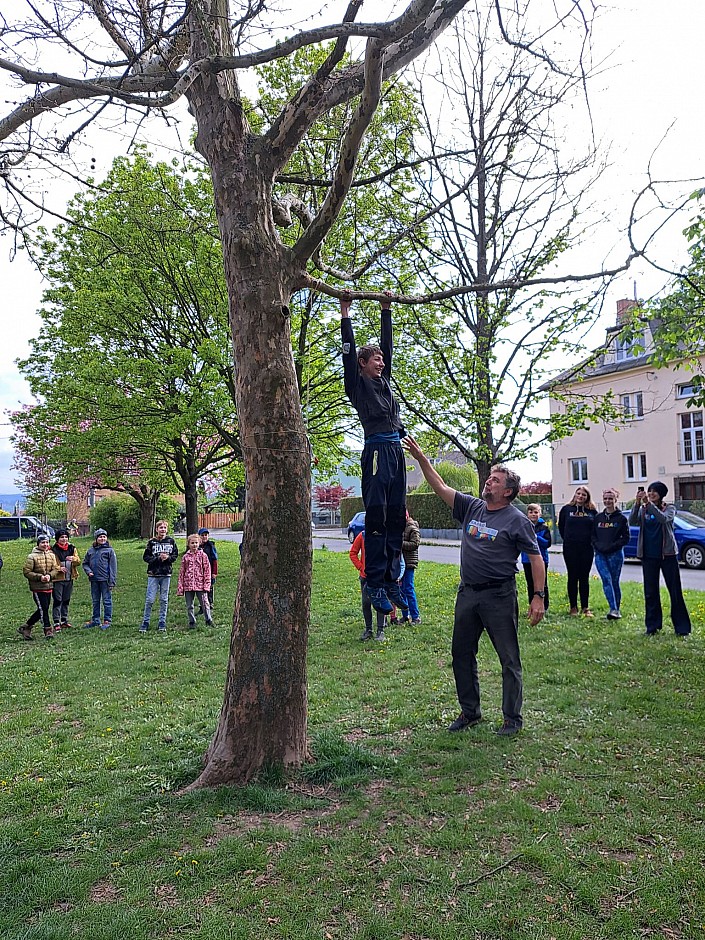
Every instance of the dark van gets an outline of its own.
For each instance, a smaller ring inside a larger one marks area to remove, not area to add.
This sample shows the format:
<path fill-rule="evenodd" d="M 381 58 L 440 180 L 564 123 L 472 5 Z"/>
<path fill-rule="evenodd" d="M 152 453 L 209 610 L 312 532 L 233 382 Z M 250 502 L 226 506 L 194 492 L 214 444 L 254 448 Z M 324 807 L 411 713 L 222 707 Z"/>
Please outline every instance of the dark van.
<path fill-rule="evenodd" d="M 40 522 L 36 517 L 30 516 L 11 516 L 9 517 L 0 517 L 0 541 L 7 541 L 21 538 L 32 539 L 36 539 L 37 535 L 44 534 L 53 537 L 55 533 L 53 528 Z"/>

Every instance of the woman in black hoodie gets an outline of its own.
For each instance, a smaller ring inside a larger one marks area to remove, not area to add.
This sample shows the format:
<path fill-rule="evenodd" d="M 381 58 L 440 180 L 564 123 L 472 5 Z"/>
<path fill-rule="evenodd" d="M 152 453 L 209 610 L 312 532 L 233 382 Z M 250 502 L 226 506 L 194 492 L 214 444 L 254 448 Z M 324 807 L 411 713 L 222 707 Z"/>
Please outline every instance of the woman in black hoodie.
<path fill-rule="evenodd" d="M 592 501 L 589 490 L 583 486 L 579 486 L 574 493 L 573 499 L 559 511 L 558 527 L 563 541 L 563 553 L 568 579 L 568 594 L 571 616 L 579 616 L 577 603 L 579 591 L 582 615 L 590 619 L 594 616 L 589 607 L 589 577 L 593 559 L 592 535 L 594 518 L 597 514 L 596 508 Z"/>

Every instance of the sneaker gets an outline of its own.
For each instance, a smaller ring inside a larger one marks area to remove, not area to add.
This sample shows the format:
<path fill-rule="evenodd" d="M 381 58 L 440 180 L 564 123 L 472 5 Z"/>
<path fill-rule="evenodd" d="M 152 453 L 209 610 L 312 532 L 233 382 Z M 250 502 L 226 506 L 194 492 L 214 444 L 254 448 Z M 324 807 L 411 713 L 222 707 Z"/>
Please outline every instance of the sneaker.
<path fill-rule="evenodd" d="M 67 621 L 65 621 L 61 623 L 62 630 L 63 629 L 68 629 L 72 628 L 72 624 Z"/>
<path fill-rule="evenodd" d="M 399 624 L 404 621 L 396 617 L 392 617 L 391 619 L 390 617 L 389 623 L 392 625 L 399 625 Z"/>
<path fill-rule="evenodd" d="M 588 608 L 583 608 L 581 612 L 584 617 L 588 619 L 593 619 L 594 615 L 592 611 Z"/>
<path fill-rule="evenodd" d="M 615 610 L 610 610 L 606 616 L 606 619 L 611 620 L 621 619 L 622 616 L 619 610 L 613 609 Z"/>
<path fill-rule="evenodd" d="M 420 625 L 422 622 L 420 616 L 419 618 L 413 619 L 409 622 L 413 625 Z"/>
<path fill-rule="evenodd" d="M 157 631 L 159 635 L 165 635 L 167 631 L 165 626 L 160 626 Z"/>
<path fill-rule="evenodd" d="M 205 622 L 207 627 L 213 627 L 214 625 L 214 621 L 211 619 L 207 619 Z"/>
<path fill-rule="evenodd" d="M 94 628 L 98 626 L 98 623 L 91 620 L 86 622 L 85 622 L 83 626 L 87 629 Z"/>
<path fill-rule="evenodd" d="M 384 590 L 388 599 L 401 610 L 403 616 L 408 616 L 408 606 L 404 595 L 399 585 L 395 582 L 390 582 L 384 584 Z"/>
<path fill-rule="evenodd" d="M 28 641 L 32 641 L 35 639 L 32 635 L 32 627 L 27 624 L 24 624 L 18 628 L 18 634 L 20 634 L 24 640 Z"/>
<path fill-rule="evenodd" d="M 494 730 L 494 734 L 501 736 L 512 736 L 517 734 L 522 730 L 520 726 L 512 723 L 505 720 L 499 727 Z"/>
<path fill-rule="evenodd" d="M 383 642 L 386 640 L 386 636 L 384 631 L 382 628 L 378 628 L 375 638 L 376 641 Z"/>
<path fill-rule="evenodd" d="M 473 718 L 468 717 L 462 711 L 457 718 L 449 725 L 447 730 L 450 732 L 459 732 L 478 725 L 482 721 L 481 717 Z"/>
<path fill-rule="evenodd" d="M 188 629 L 193 630 L 191 629 L 196 629 L 197 625 L 194 621 L 193 623 L 188 623 Z"/>
<path fill-rule="evenodd" d="M 147 633 L 149 628 L 148 625 L 142 624 L 139 628 L 139 633 L 141 634 L 145 634 Z"/>
<path fill-rule="evenodd" d="M 393 608 L 388 598 L 384 588 L 372 588 L 366 587 L 365 589 L 372 605 L 375 609 L 385 613 L 391 613 Z"/>
<path fill-rule="evenodd" d="M 577 607 L 571 607 L 569 612 L 569 616 L 574 617 L 580 616 Z"/>
<path fill-rule="evenodd" d="M 54 632 L 61 632 L 61 628 L 62 629 L 60 624 L 54 624 L 53 627 Z"/>
<path fill-rule="evenodd" d="M 106 620 L 105 619 L 101 625 L 100 623 L 100 629 L 103 630 L 107 630 L 111 625 L 111 621 Z"/>
<path fill-rule="evenodd" d="M 367 641 L 373 639 L 373 632 L 371 627 L 367 627 L 360 636 L 359 639 L 361 641 Z"/>
<path fill-rule="evenodd" d="M 55 637 L 54 627 L 44 628 L 44 638 L 47 640 L 53 640 Z"/>

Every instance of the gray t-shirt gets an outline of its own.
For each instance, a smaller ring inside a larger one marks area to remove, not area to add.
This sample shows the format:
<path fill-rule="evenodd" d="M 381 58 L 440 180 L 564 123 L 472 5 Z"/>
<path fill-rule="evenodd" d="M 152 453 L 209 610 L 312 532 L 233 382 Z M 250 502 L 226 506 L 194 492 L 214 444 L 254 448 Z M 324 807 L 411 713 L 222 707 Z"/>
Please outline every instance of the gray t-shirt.
<path fill-rule="evenodd" d="M 463 531 L 461 546 L 460 572 L 463 584 L 480 583 L 512 577 L 516 572 L 517 557 L 523 551 L 530 555 L 540 553 L 533 527 L 527 516 L 511 504 L 497 511 L 489 511 L 484 500 L 456 492 L 453 510 L 454 518 L 462 523 Z"/>

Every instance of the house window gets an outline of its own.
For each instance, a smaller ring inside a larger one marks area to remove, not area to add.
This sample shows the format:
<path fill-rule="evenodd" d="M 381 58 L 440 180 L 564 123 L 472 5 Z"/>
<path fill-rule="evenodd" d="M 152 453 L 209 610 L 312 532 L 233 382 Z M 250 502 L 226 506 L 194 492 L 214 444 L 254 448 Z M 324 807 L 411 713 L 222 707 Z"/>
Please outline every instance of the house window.
<path fill-rule="evenodd" d="M 643 396 L 642 392 L 635 392 L 619 396 L 623 415 L 625 420 L 634 420 L 642 418 L 644 414 L 643 405 Z"/>
<path fill-rule="evenodd" d="M 623 361 L 635 357 L 641 354 L 643 350 L 643 335 L 639 334 L 632 337 L 623 338 L 618 336 L 615 340 L 615 361 Z"/>
<path fill-rule="evenodd" d="M 570 467 L 571 483 L 575 484 L 588 482 L 588 467 L 587 458 L 575 458 L 570 460 Z"/>
<path fill-rule="evenodd" d="M 681 443 L 681 459 L 683 463 L 705 462 L 705 451 L 703 439 L 703 411 L 692 411 L 679 414 Z"/>
<path fill-rule="evenodd" d="M 643 481 L 647 479 L 646 453 L 636 453 L 634 454 L 624 454 L 624 476 L 626 481 Z"/>
<path fill-rule="evenodd" d="M 676 398 L 690 398 L 694 396 L 696 392 L 696 386 L 691 383 L 689 384 L 682 384 L 676 386 Z"/>

